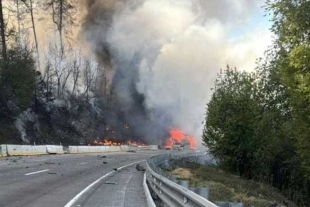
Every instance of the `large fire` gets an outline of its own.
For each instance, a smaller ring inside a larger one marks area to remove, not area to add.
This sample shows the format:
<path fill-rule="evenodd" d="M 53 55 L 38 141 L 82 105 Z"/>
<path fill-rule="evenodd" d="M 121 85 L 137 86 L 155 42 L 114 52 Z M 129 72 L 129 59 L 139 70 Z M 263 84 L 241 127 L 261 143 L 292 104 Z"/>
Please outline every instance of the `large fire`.
<path fill-rule="evenodd" d="M 94 140 L 91 144 L 90 142 L 90 145 L 103 146 L 118 146 L 122 145 L 139 146 L 147 146 L 143 143 L 138 141 L 134 141 L 130 140 L 122 142 L 121 141 L 117 141 L 109 139 L 100 140 L 96 139 L 98 140 Z"/>
<path fill-rule="evenodd" d="M 196 142 L 195 138 L 192 137 L 185 134 L 185 133 L 178 129 L 171 129 L 170 132 L 170 137 L 166 140 L 165 144 L 165 148 L 173 148 L 174 145 L 178 143 L 181 144 L 185 143 L 183 142 L 188 142 L 189 146 L 191 150 L 195 150 L 196 148 Z"/>

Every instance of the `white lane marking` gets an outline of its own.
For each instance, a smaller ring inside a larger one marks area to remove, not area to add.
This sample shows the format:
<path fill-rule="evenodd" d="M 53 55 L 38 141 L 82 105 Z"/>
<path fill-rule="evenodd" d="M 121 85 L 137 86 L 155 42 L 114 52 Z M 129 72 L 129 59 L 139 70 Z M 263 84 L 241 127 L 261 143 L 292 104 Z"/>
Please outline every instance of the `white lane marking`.
<path fill-rule="evenodd" d="M 25 174 L 26 176 L 40 173 L 44 172 L 49 171 L 49 169 L 45 169 L 47 170 L 38 171 L 30 173 Z"/>
<path fill-rule="evenodd" d="M 116 172 L 114 171 L 112 171 L 108 173 L 103 176 L 88 186 L 78 194 L 63 207 L 72 207 L 75 202 L 85 193 L 89 190 L 95 185 L 101 181 L 103 179 Z M 139 163 L 143 162 L 146 160 L 142 160 L 137 162 L 136 162 L 128 164 L 128 165 L 123 166 L 119 168 L 116 169 L 120 170 L 129 166 Z"/>

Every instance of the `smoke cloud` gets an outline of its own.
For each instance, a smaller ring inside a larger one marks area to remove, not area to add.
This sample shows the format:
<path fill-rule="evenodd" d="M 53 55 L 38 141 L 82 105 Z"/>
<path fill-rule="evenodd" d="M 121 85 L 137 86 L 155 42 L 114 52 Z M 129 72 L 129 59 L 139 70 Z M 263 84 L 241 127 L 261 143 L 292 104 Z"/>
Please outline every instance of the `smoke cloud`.
<path fill-rule="evenodd" d="M 85 5 L 87 13 L 83 26 L 82 34 L 88 44 L 95 52 L 98 58 L 109 73 L 110 83 L 116 91 L 121 101 L 120 110 L 124 117 L 125 121 L 129 122 L 139 135 L 149 141 L 161 139 L 170 127 L 177 127 L 194 136 L 201 137 L 206 104 L 212 93 L 210 89 L 213 85 L 217 72 L 228 64 L 243 69 L 254 69 L 255 58 L 266 48 L 261 46 L 270 39 L 264 38 L 264 43 L 257 41 L 261 34 L 268 38 L 269 32 L 256 32 L 256 35 L 242 35 L 237 38 L 232 38 L 231 33 L 233 29 L 247 23 L 251 14 L 259 9 L 261 1 L 257 0 L 123 0 L 86 0 Z"/>

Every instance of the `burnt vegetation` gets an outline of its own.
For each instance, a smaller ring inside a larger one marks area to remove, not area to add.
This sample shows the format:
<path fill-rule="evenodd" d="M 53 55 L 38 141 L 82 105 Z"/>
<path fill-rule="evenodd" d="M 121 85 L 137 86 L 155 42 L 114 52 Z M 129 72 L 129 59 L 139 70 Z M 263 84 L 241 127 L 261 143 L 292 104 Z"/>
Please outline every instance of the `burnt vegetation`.
<path fill-rule="evenodd" d="M 79 1 L 71 0 L 50 0 L 46 1 L 30 0 L 10 0 L 0 3 L 0 16 L 1 46 L 0 71 L 0 143 L 29 144 L 52 144 L 75 145 L 92 143 L 96 139 L 101 140 L 105 138 L 121 141 L 132 139 L 142 139 L 131 127 L 125 117 L 129 113 L 120 110 L 123 106 L 111 81 L 104 71 L 105 64 L 99 58 L 84 54 L 81 48 L 73 47 L 73 33 L 78 31 L 77 24 L 88 20 L 82 20 L 77 11 L 80 7 Z M 51 42 L 42 41 L 42 34 L 37 33 L 42 22 L 46 22 L 48 31 L 51 35 Z M 46 15 L 40 15 L 41 11 L 46 11 Z"/>

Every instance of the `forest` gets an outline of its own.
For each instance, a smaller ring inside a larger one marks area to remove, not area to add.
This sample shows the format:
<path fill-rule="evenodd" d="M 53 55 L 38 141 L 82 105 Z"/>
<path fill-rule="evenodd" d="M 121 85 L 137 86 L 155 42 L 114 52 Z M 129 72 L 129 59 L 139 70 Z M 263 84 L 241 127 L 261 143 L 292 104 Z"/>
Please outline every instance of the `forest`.
<path fill-rule="evenodd" d="M 96 59 L 87 49 L 80 44 L 79 29 L 82 25 L 81 4 L 75 0 L 48 0 L 44 1 L 34 0 L 6 0 L 0 2 L 0 30 L 1 44 L 0 67 L 0 143 L 31 144 L 45 144 L 49 143 L 58 144 L 87 144 L 98 136 L 110 135 L 111 133 L 105 130 L 106 123 L 103 118 L 104 110 L 111 109 L 115 97 L 113 92 L 106 94 L 106 77 L 101 66 Z"/>
<path fill-rule="evenodd" d="M 309 206 L 310 198 L 310 94 L 310 2 L 306 0 L 277 0 L 266 2 L 266 13 L 271 16 L 272 26 L 271 30 L 274 34 L 274 42 L 266 52 L 264 57 L 258 60 L 257 67 L 253 72 L 243 72 L 229 66 L 225 69 L 220 71 L 214 87 L 212 99 L 207 105 L 207 110 L 203 137 L 204 143 L 212 154 L 217 158 L 221 168 L 228 172 L 234 173 L 246 179 L 251 179 L 267 183 L 277 188 L 288 198 L 300 206 Z"/>

